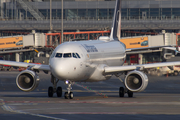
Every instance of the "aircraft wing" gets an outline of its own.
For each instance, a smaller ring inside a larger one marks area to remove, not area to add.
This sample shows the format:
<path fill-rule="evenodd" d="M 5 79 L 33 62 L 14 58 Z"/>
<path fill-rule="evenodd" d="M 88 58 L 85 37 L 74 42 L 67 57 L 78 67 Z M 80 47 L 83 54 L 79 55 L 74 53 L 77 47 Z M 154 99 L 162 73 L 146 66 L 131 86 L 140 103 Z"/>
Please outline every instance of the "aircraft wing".
<path fill-rule="evenodd" d="M 126 52 L 128 52 L 140 50 L 151 49 L 158 48 L 162 48 L 171 50 L 176 51 L 176 48 L 173 46 L 154 46 L 152 47 L 146 47 L 138 48 L 134 48 L 126 49 Z"/>
<path fill-rule="evenodd" d="M 36 64 L 32 63 L 28 63 L 20 62 L 10 61 L 0 60 L 0 64 L 3 65 L 8 65 L 18 67 L 23 67 L 28 68 L 26 67 L 31 67 L 31 69 L 35 69 L 40 70 L 50 71 L 50 69 L 49 65 Z"/>
<path fill-rule="evenodd" d="M 155 63 L 147 64 L 135 65 L 121 66 L 117 66 L 105 67 L 105 70 L 104 71 L 106 74 L 111 73 L 115 73 L 125 71 L 137 70 L 141 70 L 149 68 L 161 67 L 166 66 L 171 66 L 180 65 L 180 64 L 179 60 L 178 62 L 169 62 Z"/>

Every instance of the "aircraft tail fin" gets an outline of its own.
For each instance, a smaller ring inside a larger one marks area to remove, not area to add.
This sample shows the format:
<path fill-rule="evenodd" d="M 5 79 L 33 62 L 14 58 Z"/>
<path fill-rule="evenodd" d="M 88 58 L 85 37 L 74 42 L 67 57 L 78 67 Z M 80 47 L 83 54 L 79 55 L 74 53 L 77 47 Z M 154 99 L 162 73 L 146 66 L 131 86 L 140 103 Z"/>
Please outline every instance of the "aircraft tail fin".
<path fill-rule="evenodd" d="M 110 40 L 120 40 L 121 32 L 121 0 L 116 0 L 116 2 L 114 12 L 113 22 L 110 35 Z"/>

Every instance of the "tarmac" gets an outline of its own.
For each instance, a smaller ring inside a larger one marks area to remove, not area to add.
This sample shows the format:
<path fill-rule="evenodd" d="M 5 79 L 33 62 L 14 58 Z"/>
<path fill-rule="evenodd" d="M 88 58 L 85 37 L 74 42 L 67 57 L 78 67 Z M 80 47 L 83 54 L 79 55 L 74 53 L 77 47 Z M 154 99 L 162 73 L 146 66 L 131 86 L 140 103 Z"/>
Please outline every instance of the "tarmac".
<path fill-rule="evenodd" d="M 119 91 L 119 87 L 124 85 L 116 78 L 114 76 L 112 79 L 105 81 L 89 83 L 76 83 L 72 86 L 74 95 L 74 99 L 64 99 L 64 97 L 57 98 L 56 94 L 51 98 L 48 97 L 48 87 L 52 85 L 50 81 L 50 74 L 45 74 L 41 72 L 38 74 L 41 80 L 39 85 L 37 89 L 32 92 L 24 92 L 19 89 L 16 84 L 16 76 L 20 73 L 17 71 L 0 71 L 0 120 L 20 120 L 28 120 L 36 119 L 41 120 L 51 119 L 64 120 L 102 120 L 121 120 L 119 119 L 128 120 L 170 120 L 168 119 L 179 120 L 180 118 L 180 76 L 168 76 L 170 77 L 163 76 L 159 77 L 155 76 L 149 76 L 149 83 L 147 88 L 143 92 L 139 93 L 134 93 L 134 96 L 132 98 L 128 98 L 127 93 L 124 98 L 120 98 L 118 93 Z M 61 80 L 57 85 L 62 87 L 64 93 L 67 87 Z"/>

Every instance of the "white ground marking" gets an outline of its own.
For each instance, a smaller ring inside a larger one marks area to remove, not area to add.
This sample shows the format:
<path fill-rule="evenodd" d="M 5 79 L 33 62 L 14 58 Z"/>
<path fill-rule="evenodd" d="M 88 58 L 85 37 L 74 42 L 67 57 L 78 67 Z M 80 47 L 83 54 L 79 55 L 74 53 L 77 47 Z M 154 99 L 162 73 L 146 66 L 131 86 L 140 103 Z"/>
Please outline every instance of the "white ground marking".
<path fill-rule="evenodd" d="M 0 102 L 1 100 L 3 110 L 10 112 L 18 113 L 22 114 L 26 114 L 34 116 L 46 118 L 50 119 L 59 120 L 67 120 L 65 119 L 54 117 L 48 116 L 39 114 L 35 114 L 27 112 L 25 112 L 18 110 L 14 110 L 9 106 L 5 104 L 3 99 L 0 99 Z"/>

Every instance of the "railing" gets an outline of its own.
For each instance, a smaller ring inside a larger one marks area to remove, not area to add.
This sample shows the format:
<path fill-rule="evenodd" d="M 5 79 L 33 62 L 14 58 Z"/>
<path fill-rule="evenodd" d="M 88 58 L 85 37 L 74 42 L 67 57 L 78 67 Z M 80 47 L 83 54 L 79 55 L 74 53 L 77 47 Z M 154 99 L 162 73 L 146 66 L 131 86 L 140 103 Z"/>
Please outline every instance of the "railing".
<path fill-rule="evenodd" d="M 152 16 L 150 17 L 145 18 L 141 17 L 123 17 L 120 19 L 129 21 L 134 20 L 180 20 L 180 16 L 169 17 L 165 16 L 167 17 Z M 74 17 L 69 18 L 71 17 L 68 17 L 64 18 L 64 21 L 84 21 L 82 20 L 86 21 L 84 20 L 96 21 L 100 21 L 104 20 L 104 21 L 108 20 L 112 20 L 112 17 L 96 17 L 98 18 L 90 17 L 76 17 L 72 18 Z M 16 18 L 12 19 L 8 17 L 3 17 L 5 18 L 0 18 L 0 21 L 12 21 L 16 20 L 20 21 L 18 20 L 27 21 L 38 21 L 36 20 L 41 21 L 41 20 L 45 21 L 49 21 L 49 17 L 48 19 L 47 17 L 42 19 L 42 18 L 35 19 L 34 17 L 28 17 L 21 19 Z M 61 21 L 61 18 L 57 17 L 53 17 L 52 20 L 56 20 Z"/>

